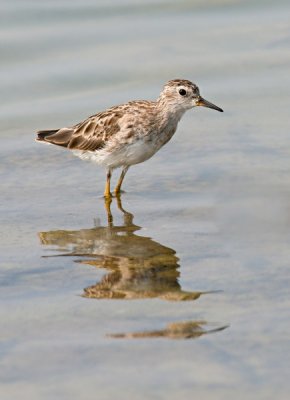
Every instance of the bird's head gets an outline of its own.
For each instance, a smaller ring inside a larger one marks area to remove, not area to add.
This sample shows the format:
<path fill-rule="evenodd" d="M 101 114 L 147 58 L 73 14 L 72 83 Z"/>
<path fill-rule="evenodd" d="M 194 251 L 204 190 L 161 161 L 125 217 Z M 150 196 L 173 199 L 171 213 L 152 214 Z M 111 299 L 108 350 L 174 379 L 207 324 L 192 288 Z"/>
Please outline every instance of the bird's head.
<path fill-rule="evenodd" d="M 177 111 L 184 112 L 194 107 L 201 106 L 211 108 L 220 112 L 223 112 L 223 110 L 215 105 L 206 100 L 200 95 L 199 88 L 193 83 L 187 80 L 179 79 L 175 79 L 167 82 L 164 87 L 159 97 L 158 101 L 168 105 L 168 106 L 173 108 Z"/>

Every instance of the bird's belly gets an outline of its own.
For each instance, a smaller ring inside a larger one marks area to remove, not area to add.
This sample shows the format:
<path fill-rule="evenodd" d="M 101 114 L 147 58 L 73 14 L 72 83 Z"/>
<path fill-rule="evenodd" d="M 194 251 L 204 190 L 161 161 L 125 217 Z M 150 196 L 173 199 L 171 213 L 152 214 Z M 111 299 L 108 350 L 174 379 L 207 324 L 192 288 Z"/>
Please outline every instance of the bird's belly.
<path fill-rule="evenodd" d="M 85 160 L 91 161 L 106 168 L 112 169 L 124 166 L 128 166 L 140 163 L 145 161 L 150 158 L 158 151 L 160 147 L 152 142 L 147 142 L 139 140 L 129 144 L 120 146 L 112 151 L 110 151 L 107 149 L 102 149 L 94 152 L 84 151 L 74 151 L 74 154 L 81 158 Z"/>
<path fill-rule="evenodd" d="M 107 157 L 107 161 L 111 164 L 112 168 L 116 168 L 120 166 L 128 166 L 140 163 L 145 161 L 153 156 L 158 149 L 152 142 L 147 143 L 141 140 L 135 142 L 122 147 L 116 150 Z"/>
<path fill-rule="evenodd" d="M 143 162 L 152 157 L 159 149 L 153 142 L 145 142 L 141 140 L 139 140 L 128 147 L 125 152 L 126 159 L 132 164 L 135 164 Z"/>

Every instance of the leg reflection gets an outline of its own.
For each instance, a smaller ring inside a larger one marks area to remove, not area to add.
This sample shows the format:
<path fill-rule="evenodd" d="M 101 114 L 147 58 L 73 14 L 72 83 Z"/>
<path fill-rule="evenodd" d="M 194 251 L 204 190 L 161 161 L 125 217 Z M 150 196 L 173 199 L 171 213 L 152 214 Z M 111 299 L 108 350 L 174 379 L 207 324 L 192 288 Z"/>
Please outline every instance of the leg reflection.
<path fill-rule="evenodd" d="M 83 229 L 71 231 L 65 230 L 57 230 L 39 233 L 41 243 L 46 246 L 54 246 L 53 251 L 59 253 L 50 256 L 64 256 L 79 257 L 76 262 L 93 266 L 93 267 L 105 269 L 107 272 L 99 282 L 84 289 L 83 296 L 88 298 L 103 299 L 124 299 L 157 298 L 174 301 L 180 301 L 195 300 L 207 292 L 197 291 L 184 291 L 179 283 L 179 260 L 174 250 L 159 243 L 148 237 L 141 236 L 136 233 L 142 228 L 133 223 L 134 216 L 122 207 L 121 197 L 117 196 L 117 206 L 124 216 L 124 224 L 114 225 L 111 210 L 111 199 L 105 199 L 105 206 L 108 222 L 107 226 L 100 226 L 89 229 Z"/>

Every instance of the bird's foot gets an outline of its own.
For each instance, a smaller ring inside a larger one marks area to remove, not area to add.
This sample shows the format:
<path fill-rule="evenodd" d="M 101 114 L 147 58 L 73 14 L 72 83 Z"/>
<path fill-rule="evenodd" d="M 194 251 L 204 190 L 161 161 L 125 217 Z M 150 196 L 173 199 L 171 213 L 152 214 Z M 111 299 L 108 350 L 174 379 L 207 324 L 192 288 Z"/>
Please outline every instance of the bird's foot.
<path fill-rule="evenodd" d="M 116 188 L 113 193 L 113 197 L 118 198 L 120 198 L 123 193 L 127 193 L 125 191 L 118 189 L 120 190 L 116 190 Z"/>

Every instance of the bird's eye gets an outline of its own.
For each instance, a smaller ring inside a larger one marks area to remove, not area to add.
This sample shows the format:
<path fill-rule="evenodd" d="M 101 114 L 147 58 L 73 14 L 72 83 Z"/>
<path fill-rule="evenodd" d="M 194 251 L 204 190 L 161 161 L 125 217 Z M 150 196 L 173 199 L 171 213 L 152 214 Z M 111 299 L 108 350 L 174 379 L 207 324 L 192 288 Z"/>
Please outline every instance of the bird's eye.
<path fill-rule="evenodd" d="M 180 88 L 179 93 L 181 96 L 185 96 L 187 92 L 186 91 L 185 89 L 181 89 Z"/>

